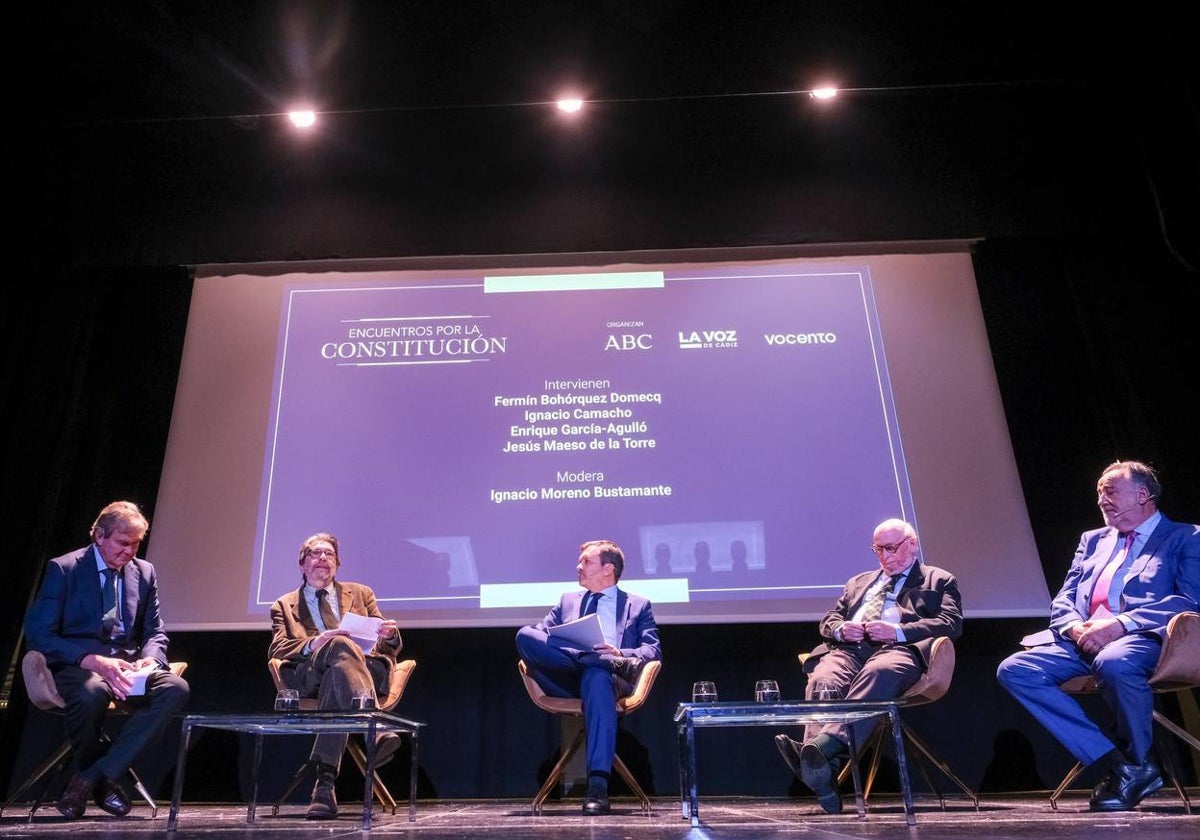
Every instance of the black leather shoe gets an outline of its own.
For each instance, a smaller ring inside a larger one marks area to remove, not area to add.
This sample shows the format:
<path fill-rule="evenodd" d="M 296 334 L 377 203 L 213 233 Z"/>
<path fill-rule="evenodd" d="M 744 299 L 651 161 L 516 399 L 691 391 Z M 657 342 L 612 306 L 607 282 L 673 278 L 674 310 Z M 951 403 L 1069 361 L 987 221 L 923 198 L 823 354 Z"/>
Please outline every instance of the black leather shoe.
<path fill-rule="evenodd" d="M 826 813 L 839 815 L 842 811 L 842 800 L 836 785 L 836 775 L 832 763 L 814 742 L 805 742 L 799 751 L 800 773 L 801 780 L 816 794 L 819 803 Z"/>
<path fill-rule="evenodd" d="M 102 777 L 95 787 L 94 800 L 96 805 L 102 810 L 114 816 L 123 817 L 131 812 L 132 804 L 127 794 L 120 785 Z"/>
<path fill-rule="evenodd" d="M 1091 811 L 1107 812 L 1132 810 L 1146 797 L 1160 789 L 1164 784 L 1160 767 L 1152 760 L 1148 759 L 1141 765 L 1123 763 L 1117 764 L 1101 781 L 1093 791 L 1089 805 Z"/>
<path fill-rule="evenodd" d="M 801 774 L 800 758 L 801 744 L 785 734 L 781 733 L 775 736 L 775 743 L 777 748 L 791 772 L 799 778 Z"/>
<path fill-rule="evenodd" d="M 56 804 L 56 809 L 67 819 L 78 819 L 84 814 L 87 802 L 96 786 L 96 781 L 79 774 L 77 774 L 71 778 Z"/>
<path fill-rule="evenodd" d="M 582 811 L 585 816 L 592 816 L 605 815 L 611 812 L 610 800 L 606 791 L 589 791 L 586 796 Z"/>

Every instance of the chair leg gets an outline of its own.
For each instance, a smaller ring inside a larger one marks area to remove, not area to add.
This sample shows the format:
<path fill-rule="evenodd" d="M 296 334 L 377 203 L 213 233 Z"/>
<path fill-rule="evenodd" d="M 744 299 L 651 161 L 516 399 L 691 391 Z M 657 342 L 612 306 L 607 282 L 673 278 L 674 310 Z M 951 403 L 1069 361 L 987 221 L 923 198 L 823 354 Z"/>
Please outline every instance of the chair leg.
<path fill-rule="evenodd" d="M 977 811 L 979 807 L 979 796 L 961 780 L 951 769 L 947 763 L 940 759 L 924 741 L 911 729 L 907 725 L 902 723 L 902 730 L 912 744 L 968 797 L 972 800 Z M 939 799 L 942 799 L 942 809 L 946 810 L 944 801 L 939 792 Z"/>
<path fill-rule="evenodd" d="M 273 817 L 278 816 L 279 809 L 282 804 L 288 797 L 298 786 L 310 770 L 315 771 L 318 760 L 315 758 L 310 758 L 307 762 L 300 767 L 294 775 L 290 783 L 273 805 L 272 814 Z"/>
<path fill-rule="evenodd" d="M 11 805 L 20 799 L 24 793 L 52 772 L 51 782 L 58 778 L 70 755 L 71 746 L 69 741 L 64 741 L 55 752 L 54 752 L 27 777 L 20 787 L 0 808 L 0 814 Z M 29 820 L 32 821 L 34 815 L 44 800 L 44 789 L 36 798 L 29 813 Z"/>
<path fill-rule="evenodd" d="M 884 726 L 877 726 L 873 730 L 863 746 L 858 752 L 859 760 L 866 756 L 870 757 L 867 776 L 863 785 L 863 796 L 864 804 L 869 797 L 873 783 L 879 769 L 881 758 L 880 754 L 884 730 Z M 840 788 L 844 784 L 851 771 L 850 763 L 848 762 L 840 769 L 836 782 Z"/>
<path fill-rule="evenodd" d="M 131 778 L 138 793 L 149 806 L 151 810 L 151 819 L 156 818 L 157 814 L 157 804 L 146 788 L 141 780 L 132 767 L 130 767 L 127 772 Z"/>
<path fill-rule="evenodd" d="M 583 743 L 585 735 L 584 729 L 580 728 L 565 751 L 549 773 L 546 780 L 532 802 L 532 811 L 535 815 L 541 813 L 544 802 L 559 780 L 568 764 Z"/>
<path fill-rule="evenodd" d="M 391 815 L 395 815 L 397 804 L 376 770 L 373 774 L 372 785 L 373 794 L 385 808 L 390 810 Z M 355 741 L 347 740 L 347 751 L 363 776 L 365 777 L 367 763 L 364 748 Z"/>
<path fill-rule="evenodd" d="M 647 815 L 651 815 L 651 804 L 649 799 L 631 772 L 619 756 L 614 755 L 614 767 L 620 776 L 626 783 L 630 789 L 640 802 L 643 813 Z"/>
<path fill-rule="evenodd" d="M 1058 800 L 1070 784 L 1080 773 L 1084 768 L 1083 762 L 1077 762 L 1068 772 L 1050 796 L 1050 802 L 1053 810 L 1057 810 L 1057 804 Z"/>
<path fill-rule="evenodd" d="M 1168 750 L 1158 749 L 1159 755 L 1163 773 L 1180 798 L 1184 806 L 1185 814 L 1192 814 L 1191 804 L 1186 790 L 1180 781 L 1179 769 L 1175 764 Z M 1175 735 L 1195 750 L 1200 752 L 1200 742 L 1188 732 L 1180 727 L 1156 709 L 1153 713 L 1153 720 L 1170 733 Z"/>

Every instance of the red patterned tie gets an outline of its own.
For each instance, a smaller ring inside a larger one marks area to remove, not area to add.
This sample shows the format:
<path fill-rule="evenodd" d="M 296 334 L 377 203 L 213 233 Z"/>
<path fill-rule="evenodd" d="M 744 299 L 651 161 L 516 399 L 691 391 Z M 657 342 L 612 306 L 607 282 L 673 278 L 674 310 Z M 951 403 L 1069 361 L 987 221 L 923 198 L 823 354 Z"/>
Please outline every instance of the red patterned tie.
<path fill-rule="evenodd" d="M 1089 616 L 1094 615 L 1098 607 L 1103 604 L 1107 607 L 1110 587 L 1115 573 L 1124 563 L 1136 535 L 1135 530 L 1124 535 L 1124 542 L 1118 552 L 1104 569 L 1094 585 L 1090 601 Z"/>

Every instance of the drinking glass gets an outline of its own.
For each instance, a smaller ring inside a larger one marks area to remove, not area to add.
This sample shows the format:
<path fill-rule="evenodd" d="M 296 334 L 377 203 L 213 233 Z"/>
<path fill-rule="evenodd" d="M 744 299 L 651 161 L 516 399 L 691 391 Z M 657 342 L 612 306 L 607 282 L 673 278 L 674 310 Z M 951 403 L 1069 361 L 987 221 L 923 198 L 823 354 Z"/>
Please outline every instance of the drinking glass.
<path fill-rule="evenodd" d="M 841 700 L 842 693 L 840 688 L 835 683 L 824 681 L 817 681 L 813 683 L 809 699 L 821 701 Z"/>
<path fill-rule="evenodd" d="M 361 711 L 374 710 L 376 707 L 376 697 L 373 690 L 359 690 L 351 699 L 351 710 Z"/>
<path fill-rule="evenodd" d="M 710 681 L 698 681 L 693 684 L 692 701 L 696 703 L 716 702 L 718 698 L 715 683 Z"/>
<path fill-rule="evenodd" d="M 765 703 L 774 703 L 780 701 L 780 692 L 777 681 L 773 680 L 758 680 L 755 685 L 755 698 L 756 702 Z"/>
<path fill-rule="evenodd" d="M 274 705 L 274 710 L 279 711 L 290 712 L 299 710 L 299 695 L 298 690 L 292 689 L 282 689 L 277 692 Z"/>

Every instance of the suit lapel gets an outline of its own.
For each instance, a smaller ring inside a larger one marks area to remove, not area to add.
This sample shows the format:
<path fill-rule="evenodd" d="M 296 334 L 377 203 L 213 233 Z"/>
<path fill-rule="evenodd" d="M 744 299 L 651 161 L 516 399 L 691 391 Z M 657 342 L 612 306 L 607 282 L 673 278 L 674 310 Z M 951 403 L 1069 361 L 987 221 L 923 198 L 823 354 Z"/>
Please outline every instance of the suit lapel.
<path fill-rule="evenodd" d="M 1151 559 L 1157 555 L 1161 544 L 1171 524 L 1164 515 L 1151 533 L 1138 555 L 1134 560 L 1125 579 L 1126 584 L 1141 574 L 1149 563 Z"/>
<path fill-rule="evenodd" d="M 352 593 L 340 583 L 335 580 L 334 586 L 338 601 L 339 609 L 339 618 L 348 614 L 351 610 L 353 599 Z"/>
<path fill-rule="evenodd" d="M 103 598 L 101 590 L 100 577 L 97 571 L 97 563 L 101 561 L 98 550 L 93 543 L 75 565 L 75 574 L 81 578 L 77 588 L 76 600 L 85 599 L 84 606 L 88 612 L 95 615 L 95 625 L 99 625 L 103 618 L 102 609 L 102 602 Z"/>
<path fill-rule="evenodd" d="M 317 626 L 311 614 L 306 600 L 304 594 L 304 587 L 302 583 L 301 587 L 293 594 L 296 600 L 295 617 L 298 623 L 307 630 L 311 631 L 314 633 L 318 632 Z"/>
<path fill-rule="evenodd" d="M 137 611 L 139 586 L 141 577 L 140 570 L 132 560 L 122 569 L 123 591 L 121 619 L 124 625 L 125 636 L 130 639 L 134 639 L 133 626 Z"/>
<path fill-rule="evenodd" d="M 618 588 L 616 606 L 614 635 L 618 642 L 618 646 L 623 647 L 625 633 L 629 620 L 629 600 L 627 594 L 622 590 Z"/>

